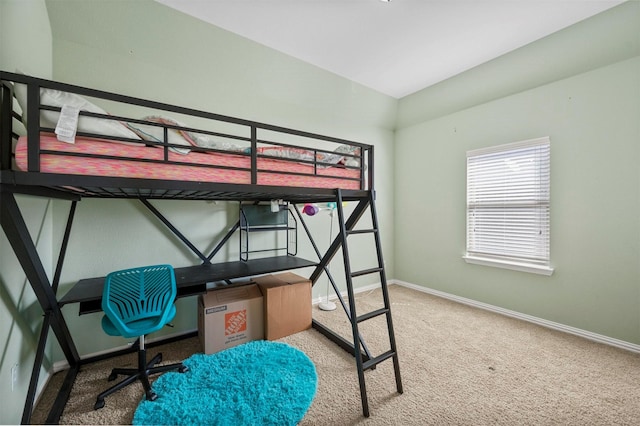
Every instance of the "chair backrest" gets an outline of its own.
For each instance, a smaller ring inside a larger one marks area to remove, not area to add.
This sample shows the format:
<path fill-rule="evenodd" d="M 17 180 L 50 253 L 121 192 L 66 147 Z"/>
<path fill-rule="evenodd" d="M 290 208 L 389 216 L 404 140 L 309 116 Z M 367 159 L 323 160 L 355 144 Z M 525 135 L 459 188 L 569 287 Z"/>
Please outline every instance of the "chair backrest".
<path fill-rule="evenodd" d="M 155 265 L 116 271 L 108 274 L 105 280 L 102 302 L 102 309 L 122 336 L 129 337 L 138 336 L 151 333 L 160 329 L 170 320 L 177 292 L 174 271 L 171 265 Z"/>

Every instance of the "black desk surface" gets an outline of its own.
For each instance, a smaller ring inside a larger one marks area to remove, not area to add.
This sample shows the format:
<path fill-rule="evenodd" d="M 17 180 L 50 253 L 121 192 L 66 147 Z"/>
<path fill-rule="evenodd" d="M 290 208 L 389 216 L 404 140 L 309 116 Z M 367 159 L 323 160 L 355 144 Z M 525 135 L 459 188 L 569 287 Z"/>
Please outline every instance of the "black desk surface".
<path fill-rule="evenodd" d="M 200 294 L 206 292 L 207 283 L 260 275 L 268 273 L 308 267 L 317 265 L 317 263 L 293 256 L 278 256 L 258 259 L 251 259 L 247 261 L 239 261 L 175 268 L 175 272 L 178 297 L 183 297 Z M 59 306 L 72 303 L 80 303 L 80 314 L 101 311 L 101 301 L 105 277 L 82 279 L 59 300 Z"/>

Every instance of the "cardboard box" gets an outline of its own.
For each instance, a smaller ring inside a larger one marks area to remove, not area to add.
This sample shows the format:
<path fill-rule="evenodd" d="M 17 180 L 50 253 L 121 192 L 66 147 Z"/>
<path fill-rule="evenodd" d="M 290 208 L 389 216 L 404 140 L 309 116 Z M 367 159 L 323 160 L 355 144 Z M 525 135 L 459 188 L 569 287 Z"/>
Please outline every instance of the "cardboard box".
<path fill-rule="evenodd" d="M 263 297 L 257 285 L 252 284 L 237 287 L 220 289 L 209 291 L 198 298 L 198 333 L 204 353 L 210 354 L 254 340 L 264 339 L 263 317 L 264 319 Z"/>
<path fill-rule="evenodd" d="M 254 282 L 260 287 L 264 300 L 264 324 L 265 338 L 270 341 L 302 331 L 311 327 L 312 317 L 311 282 L 307 279 L 292 273 L 288 272 L 274 275 L 269 275 L 253 278 Z"/>

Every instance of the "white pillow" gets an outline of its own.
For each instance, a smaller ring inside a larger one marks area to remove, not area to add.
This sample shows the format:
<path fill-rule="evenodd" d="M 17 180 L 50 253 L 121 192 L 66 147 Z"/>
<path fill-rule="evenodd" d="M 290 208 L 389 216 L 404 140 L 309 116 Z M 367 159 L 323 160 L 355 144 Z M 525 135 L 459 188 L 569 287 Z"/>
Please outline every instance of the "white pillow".
<path fill-rule="evenodd" d="M 237 152 L 245 152 L 246 148 L 226 140 L 215 140 L 204 134 L 183 130 L 168 128 L 168 143 L 178 145 L 191 146 Z M 144 140 L 162 142 L 164 135 L 164 128 L 159 126 L 154 126 L 128 123 L 128 127 L 135 132 Z M 189 128 L 190 127 L 172 118 L 157 115 L 144 117 L 141 120 L 167 125 Z M 188 154 L 191 150 L 172 147 L 171 149 L 176 152 L 182 154 Z"/>
<path fill-rule="evenodd" d="M 78 131 L 103 135 L 141 140 L 138 136 L 117 120 L 104 119 L 92 117 L 80 116 L 78 123 Z M 101 108 L 93 104 L 83 97 L 76 94 L 45 88 L 41 88 L 40 93 L 40 101 L 41 105 L 60 107 L 64 105 L 70 105 L 79 108 L 79 110 L 108 115 L 108 113 Z M 27 85 L 15 83 L 14 86 L 14 94 L 23 112 L 23 123 L 27 126 Z M 55 128 L 60 113 L 56 111 L 41 110 L 40 115 L 40 125 L 45 127 Z M 122 141 L 112 141 L 118 142 L 127 143 Z"/>
<path fill-rule="evenodd" d="M 204 134 L 183 130 L 173 129 L 169 129 L 168 134 L 169 143 L 178 145 L 191 146 L 237 152 L 245 152 L 247 148 L 228 141 L 224 139 L 219 140 L 215 140 Z M 162 127 L 128 123 L 129 128 L 138 134 L 144 140 L 150 140 L 160 142 L 163 140 L 164 135 Z M 152 116 L 143 117 L 142 120 L 161 124 L 187 128 L 190 127 L 172 118 L 156 115 Z M 179 148 L 170 148 L 180 154 L 187 154 L 191 150 Z"/>
<path fill-rule="evenodd" d="M 333 151 L 342 154 L 348 154 L 356 156 L 360 156 L 360 148 L 356 146 L 348 145 L 341 145 Z M 347 166 L 360 167 L 360 161 L 358 157 L 345 156 L 343 159 L 344 164 Z"/>

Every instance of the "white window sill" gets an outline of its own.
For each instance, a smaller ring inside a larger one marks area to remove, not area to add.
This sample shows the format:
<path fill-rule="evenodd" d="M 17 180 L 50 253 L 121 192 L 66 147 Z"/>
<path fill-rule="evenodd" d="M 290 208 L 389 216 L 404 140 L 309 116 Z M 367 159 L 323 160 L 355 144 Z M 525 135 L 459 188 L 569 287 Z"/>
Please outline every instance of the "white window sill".
<path fill-rule="evenodd" d="M 546 266 L 508 261 L 464 255 L 463 259 L 468 263 L 486 266 L 490 266 L 513 270 L 544 275 L 551 276 L 554 270 L 551 266 Z"/>

